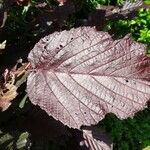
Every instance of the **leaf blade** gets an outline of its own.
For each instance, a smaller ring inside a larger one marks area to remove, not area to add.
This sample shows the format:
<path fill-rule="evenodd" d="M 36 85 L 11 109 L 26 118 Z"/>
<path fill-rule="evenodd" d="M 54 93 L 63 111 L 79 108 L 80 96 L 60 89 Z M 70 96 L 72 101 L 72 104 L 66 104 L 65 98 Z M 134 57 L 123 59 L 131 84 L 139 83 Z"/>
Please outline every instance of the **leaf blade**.
<path fill-rule="evenodd" d="M 145 55 L 146 46 L 133 41 L 128 35 L 122 39 L 114 41 L 108 33 L 104 32 L 98 32 L 93 28 L 87 27 L 83 28 L 79 28 L 68 31 L 57 32 L 40 40 L 40 42 L 35 45 L 34 49 L 30 52 L 29 57 L 31 64 L 35 71 L 30 74 L 28 78 L 27 87 L 28 94 L 30 99 L 33 104 L 38 105 L 49 114 L 69 127 L 78 128 L 83 125 L 89 125 L 94 124 L 103 119 L 105 115 L 110 112 L 116 114 L 119 118 L 123 119 L 133 115 L 136 112 L 146 107 L 146 104 L 150 97 L 149 79 L 150 69 L 150 61 Z"/>

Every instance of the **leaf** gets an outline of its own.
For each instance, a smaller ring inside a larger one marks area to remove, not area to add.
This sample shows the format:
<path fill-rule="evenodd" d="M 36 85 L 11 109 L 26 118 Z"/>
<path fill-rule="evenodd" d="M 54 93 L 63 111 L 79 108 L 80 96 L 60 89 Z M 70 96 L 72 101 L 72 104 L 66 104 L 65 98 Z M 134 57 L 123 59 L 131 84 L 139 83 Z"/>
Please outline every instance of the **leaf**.
<path fill-rule="evenodd" d="M 138 8 L 143 5 L 143 0 L 135 0 L 135 2 L 131 2 L 128 0 L 126 0 L 124 3 L 123 8 L 120 10 L 122 11 L 126 10 L 131 11 Z"/>
<path fill-rule="evenodd" d="M 6 45 L 7 40 L 6 42 L 6 40 L 1 43 L 0 44 L 0 50 L 5 49 Z"/>
<path fill-rule="evenodd" d="M 84 145 L 85 144 L 88 149 L 89 150 L 89 149 L 92 150 L 111 150 L 112 148 L 112 143 L 110 139 L 103 130 L 100 130 L 100 129 L 93 126 L 91 127 L 87 127 L 84 129 L 83 130 L 83 137 L 84 139 L 80 144 Z"/>
<path fill-rule="evenodd" d="M 6 42 L 8 42 L 6 40 L 1 43 L 0 44 L 0 54 L 2 54 L 6 46 Z"/>
<path fill-rule="evenodd" d="M 27 98 L 27 95 L 25 95 L 21 101 L 19 105 L 19 108 L 22 108 L 20 109 L 24 108 Z"/>
<path fill-rule="evenodd" d="M 11 105 L 11 101 L 16 98 L 17 94 L 18 96 L 17 90 L 26 80 L 27 77 L 29 73 L 30 72 L 26 70 L 29 69 L 30 65 L 30 63 L 24 63 L 24 64 L 20 61 L 22 60 L 18 60 L 17 64 L 10 70 L 6 69 L 5 70 L 3 74 L 4 81 L 1 81 L 4 83 L 1 83 L 0 88 L 0 107 L 2 110 L 3 111 L 7 110 L 10 105 Z M 18 67 L 20 68 L 17 67 L 20 62 L 22 66 Z M 22 103 L 21 105 L 23 105 Z"/>
<path fill-rule="evenodd" d="M 129 1 L 131 0 L 126 0 L 121 8 L 119 7 L 112 7 L 112 8 L 109 6 L 104 7 L 104 9 L 106 9 L 106 15 L 105 15 L 107 19 L 111 20 L 126 19 L 127 19 L 127 18 L 131 20 L 132 18 L 136 17 L 137 13 L 137 10 L 142 7 L 145 8 L 148 6 L 144 5 L 142 0 L 136 0 L 133 2 Z M 110 7 L 110 10 L 109 8 Z"/>
<path fill-rule="evenodd" d="M 37 17 L 29 24 L 28 28 L 28 32 L 36 32 L 35 36 L 42 35 L 47 35 L 47 33 L 50 33 L 60 29 L 63 25 L 64 27 L 64 21 L 68 19 L 69 16 L 73 14 L 77 11 L 79 11 L 79 10 L 78 6 L 76 9 L 76 6 L 78 1 L 67 0 L 64 4 L 63 6 L 56 7 L 52 8 L 41 6 L 39 7 L 43 7 L 42 12 L 38 15 L 37 13 Z M 38 7 L 40 6 L 35 6 Z M 37 25 L 38 23 L 38 27 Z"/>
<path fill-rule="evenodd" d="M 11 101 L 15 98 L 16 98 L 17 94 L 18 96 L 17 91 L 17 87 L 15 85 L 11 84 L 6 83 L 8 84 L 6 84 L 6 89 L 4 89 L 8 91 L 5 92 L 1 91 L 1 88 L 0 91 L 0 107 L 2 110 L 3 111 L 7 110 L 10 105 L 11 105 Z"/>
<path fill-rule="evenodd" d="M 73 128 L 79 128 L 83 125 L 89 125 L 97 123 L 104 118 L 105 114 L 112 112 L 122 119 L 132 116 L 136 112 L 145 108 L 146 104 L 150 97 L 150 65 L 149 67 L 150 62 L 149 58 L 145 55 L 146 47 L 144 44 L 137 43 L 127 36 L 122 39 L 113 41 L 113 40 L 109 34 L 105 32 L 97 32 L 94 28 L 86 27 L 79 28 L 68 31 L 56 32 L 40 40 L 29 54 L 28 58 L 31 63 L 33 70 L 29 76 L 27 82 L 27 90 L 29 98 L 34 105 L 38 105 L 49 114 L 66 125 Z"/>
<path fill-rule="evenodd" d="M 2 12 L 4 13 L 0 13 L 0 28 L 3 28 L 7 19 L 7 12 Z"/>
<path fill-rule="evenodd" d="M 25 146 L 28 144 L 29 138 L 28 140 L 29 136 L 29 133 L 27 132 L 25 132 L 21 134 L 18 139 L 16 145 L 17 145 L 17 149 L 20 149 L 28 146 Z"/>
<path fill-rule="evenodd" d="M 7 12 L 8 10 L 14 2 L 14 0 L 0 0 L 0 28 L 3 28 L 7 19 Z"/>
<path fill-rule="evenodd" d="M 97 126 L 88 126 L 87 128 L 87 126 L 82 128 L 82 131 L 78 130 L 71 131 L 73 132 L 73 135 L 77 142 L 80 147 L 80 149 L 87 150 L 110 150 L 114 147 L 113 146 L 111 139 L 106 133 L 105 131 L 101 129 L 96 127 Z"/>
<path fill-rule="evenodd" d="M 150 146 L 147 146 L 147 147 L 142 150 L 150 150 Z"/>
<path fill-rule="evenodd" d="M 15 149 L 17 150 L 30 148 L 31 144 L 31 142 L 29 138 L 29 136 L 30 136 L 28 132 L 21 132 L 23 133 L 16 131 L 12 130 L 14 131 L 4 132 L 0 131 L 0 148 L 3 149 L 7 149 L 11 150 Z"/>

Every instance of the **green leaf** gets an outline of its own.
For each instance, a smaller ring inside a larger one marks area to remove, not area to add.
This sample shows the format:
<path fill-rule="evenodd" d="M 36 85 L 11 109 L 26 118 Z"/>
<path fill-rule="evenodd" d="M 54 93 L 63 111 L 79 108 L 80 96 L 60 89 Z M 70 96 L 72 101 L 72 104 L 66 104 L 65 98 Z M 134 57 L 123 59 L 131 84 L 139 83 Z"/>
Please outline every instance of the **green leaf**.
<path fill-rule="evenodd" d="M 16 146 L 17 144 L 17 149 L 21 149 L 21 148 L 25 147 L 28 141 L 27 138 L 28 140 L 29 134 L 28 132 L 25 132 L 20 135 L 18 140 L 17 141 Z"/>
<path fill-rule="evenodd" d="M 19 105 L 19 109 L 20 107 L 22 109 L 24 106 L 27 98 L 27 94 L 26 94 L 21 101 Z"/>

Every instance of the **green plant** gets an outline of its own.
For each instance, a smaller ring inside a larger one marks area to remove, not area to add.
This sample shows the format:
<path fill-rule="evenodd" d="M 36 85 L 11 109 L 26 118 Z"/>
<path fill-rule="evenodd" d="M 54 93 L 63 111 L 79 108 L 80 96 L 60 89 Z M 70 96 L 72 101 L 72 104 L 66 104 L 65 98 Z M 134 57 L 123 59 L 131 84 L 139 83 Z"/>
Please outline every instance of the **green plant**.
<path fill-rule="evenodd" d="M 129 22 L 129 25 L 131 32 L 135 38 L 139 41 L 146 43 L 149 43 L 150 37 L 150 10 L 148 9 L 142 9 L 144 8 L 140 9 L 139 14 L 138 12 L 138 17 L 134 19 Z"/>
<path fill-rule="evenodd" d="M 131 33 L 134 39 L 135 39 L 140 42 L 145 43 L 148 45 L 148 53 L 150 52 L 149 48 L 150 44 L 149 45 L 150 37 L 150 9 L 145 9 L 141 8 L 138 13 L 137 17 L 135 19 L 129 20 L 123 20 L 113 21 L 109 21 L 107 25 L 104 29 L 106 31 L 112 32 L 114 34 L 118 37 L 122 37 L 124 34 Z M 118 34 L 115 34 L 116 33 Z"/>
<path fill-rule="evenodd" d="M 112 114 L 108 114 L 103 121 L 99 123 L 99 126 L 105 128 L 105 129 L 111 136 L 114 143 L 114 149 L 119 150 L 142 150 L 140 149 L 147 147 L 149 144 L 150 146 L 150 137 L 149 133 L 150 129 L 150 117 L 149 115 L 150 111 L 150 107 L 140 112 L 135 115 L 134 118 L 129 118 L 123 121 L 119 120 L 117 117 Z"/>

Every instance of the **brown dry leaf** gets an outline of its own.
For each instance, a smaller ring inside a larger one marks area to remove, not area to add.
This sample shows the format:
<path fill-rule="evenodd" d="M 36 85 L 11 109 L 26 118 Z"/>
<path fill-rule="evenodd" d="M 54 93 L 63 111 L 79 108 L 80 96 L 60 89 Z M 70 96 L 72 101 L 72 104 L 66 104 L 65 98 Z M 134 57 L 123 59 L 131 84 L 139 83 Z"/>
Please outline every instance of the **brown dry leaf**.
<path fill-rule="evenodd" d="M 11 101 L 17 96 L 17 87 L 15 85 L 8 83 L 4 86 L 6 86 L 6 92 L 3 91 L 5 90 L 1 90 L 0 93 L 0 107 L 2 111 L 4 111 L 11 105 Z"/>
<path fill-rule="evenodd" d="M 12 72 L 14 73 L 15 77 L 18 77 L 26 73 L 27 70 L 31 68 L 31 67 L 30 63 L 26 62 L 28 63 L 22 63 L 22 59 L 20 59 L 16 62 L 18 63 L 12 68 Z M 18 68 L 18 64 L 21 64 L 21 67 Z"/>
<path fill-rule="evenodd" d="M 10 70 L 6 69 L 3 75 L 4 81 L 4 82 L 1 89 L 0 90 L 0 107 L 2 111 L 4 111 L 11 105 L 11 101 L 16 98 L 17 94 L 18 96 L 17 90 L 20 86 L 21 85 L 26 81 L 26 76 L 27 78 L 28 73 L 27 69 L 30 67 L 30 63 L 27 63 L 22 64 L 22 62 L 21 60 L 18 60 L 17 64 L 9 71 Z M 17 68 L 17 65 L 19 63 L 21 63 L 22 65 L 21 67 Z M 21 75 L 21 79 L 20 77 Z"/>

